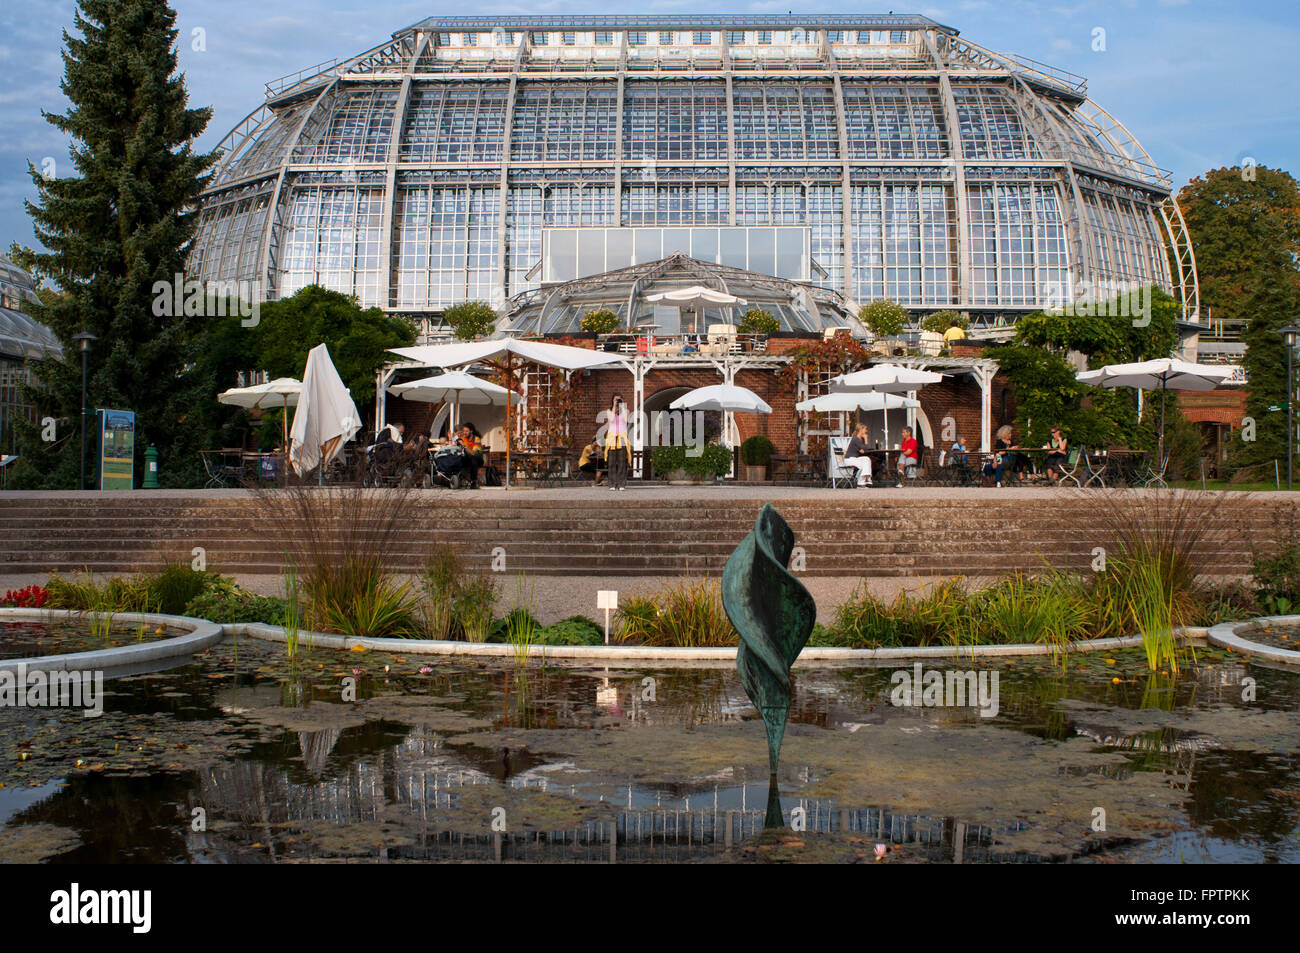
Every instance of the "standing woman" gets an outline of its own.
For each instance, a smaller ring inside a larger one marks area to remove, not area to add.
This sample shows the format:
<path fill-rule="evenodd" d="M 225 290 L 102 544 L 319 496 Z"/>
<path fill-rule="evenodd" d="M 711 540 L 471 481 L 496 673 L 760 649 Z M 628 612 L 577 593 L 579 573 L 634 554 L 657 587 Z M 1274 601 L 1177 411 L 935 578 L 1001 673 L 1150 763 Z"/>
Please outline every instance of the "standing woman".
<path fill-rule="evenodd" d="M 605 441 L 607 466 L 612 490 L 625 490 L 630 458 L 630 445 L 628 439 L 628 418 L 626 406 L 620 394 L 615 394 L 608 414 Z"/>

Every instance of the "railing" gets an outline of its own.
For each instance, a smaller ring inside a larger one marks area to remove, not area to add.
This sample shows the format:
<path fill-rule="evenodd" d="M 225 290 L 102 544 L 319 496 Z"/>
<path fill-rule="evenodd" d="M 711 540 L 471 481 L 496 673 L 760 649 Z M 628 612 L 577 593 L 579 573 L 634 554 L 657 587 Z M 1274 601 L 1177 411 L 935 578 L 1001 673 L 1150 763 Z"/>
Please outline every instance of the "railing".
<path fill-rule="evenodd" d="M 616 333 L 597 336 L 597 350 L 644 357 L 693 359 L 767 353 L 767 335 L 738 333 L 734 335 L 710 336 L 704 333 L 695 334 L 681 333 L 670 335 Z"/>
<path fill-rule="evenodd" d="M 274 97 L 285 90 L 293 87 L 306 80 L 327 72 L 345 61 L 338 58 L 325 61 L 273 80 L 265 84 L 266 93 L 268 98 Z"/>

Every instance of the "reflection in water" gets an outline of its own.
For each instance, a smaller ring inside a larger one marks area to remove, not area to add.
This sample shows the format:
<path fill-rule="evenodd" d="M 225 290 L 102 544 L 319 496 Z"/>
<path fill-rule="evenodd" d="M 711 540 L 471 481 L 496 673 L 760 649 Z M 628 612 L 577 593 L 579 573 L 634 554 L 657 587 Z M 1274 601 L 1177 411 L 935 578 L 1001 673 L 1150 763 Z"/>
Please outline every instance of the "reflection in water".
<path fill-rule="evenodd" d="M 1122 860 L 1167 859 L 1173 842 L 1185 859 L 1300 860 L 1300 796 L 1293 738 L 1270 753 L 1234 749 L 1204 732 L 1142 722 L 1166 712 L 1294 712 L 1300 705 L 1300 680 L 1293 674 L 1208 657 L 1179 676 L 1142 676 L 1134 657 L 1071 659 L 1063 669 L 1025 661 L 1000 665 L 1000 715 L 983 720 L 973 708 L 894 708 L 889 702 L 891 668 L 799 670 L 789 722 L 805 733 L 843 738 L 884 728 L 978 736 L 992 724 L 1053 745 L 1083 738 L 1123 760 L 1064 766 L 1059 771 L 1094 782 L 1156 776 L 1187 799 L 1168 819 L 1175 837 L 1128 845 L 1102 839 L 1070 852 L 1036 853 L 1002 846 L 1012 835 L 1032 828 L 1012 815 L 995 824 L 970 822 L 935 798 L 929 812 L 901 812 L 886 804 L 856 804 L 803 794 L 835 773 L 811 764 L 784 764 L 777 785 L 769 784 L 764 764 L 736 764 L 698 752 L 699 771 L 656 781 L 636 780 L 605 764 L 547 752 L 546 732 L 686 729 L 688 738 L 757 718 L 734 675 L 726 670 L 579 670 L 443 664 L 430 675 L 415 674 L 421 664 L 320 653 L 287 667 L 269 646 L 245 643 L 237 660 L 216 654 L 169 674 L 114 681 L 109 712 L 161 716 L 159 746 L 174 749 L 201 745 L 205 732 L 233 725 L 253 737 L 237 754 L 212 753 L 194 770 L 155 769 L 130 775 L 73 771 L 62 788 L 43 787 L 41 800 L 14 802 L 8 826 L 47 824 L 74 831 L 80 844 L 53 857 L 60 862 L 281 862 L 343 858 L 374 860 L 652 860 L 763 859 L 764 850 L 801 849 L 809 859 L 871 858 L 877 845 L 904 847 L 899 858 L 945 862 L 1030 861 L 1100 851 Z M 359 699 L 403 700 L 379 718 L 339 702 L 339 678 L 360 667 Z M 492 831 L 485 820 L 499 804 L 514 816 L 506 831 Z M 65 720 L 81 744 L 99 727 Z M 1258 702 L 1242 702 L 1245 678 L 1255 679 Z M 195 831 L 189 820 L 201 806 L 210 823 Z M 14 724 L 15 713 L 0 711 L 0 728 Z M 807 830 L 790 831 L 796 807 Z M 764 842 L 763 830 L 788 832 Z"/>

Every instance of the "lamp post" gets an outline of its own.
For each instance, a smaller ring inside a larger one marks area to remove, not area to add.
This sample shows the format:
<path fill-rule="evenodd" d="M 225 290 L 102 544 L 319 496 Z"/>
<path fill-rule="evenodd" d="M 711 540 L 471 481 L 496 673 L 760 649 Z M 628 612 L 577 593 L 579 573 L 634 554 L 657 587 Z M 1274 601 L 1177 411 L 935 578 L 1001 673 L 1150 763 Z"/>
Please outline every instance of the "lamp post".
<path fill-rule="evenodd" d="M 81 427 L 80 467 L 79 476 L 79 488 L 84 491 L 86 487 L 86 425 L 87 403 L 87 368 L 88 352 L 91 342 L 98 340 L 96 336 L 88 332 L 81 332 L 73 338 L 79 343 L 82 359 Z"/>
<path fill-rule="evenodd" d="M 1293 355 L 1297 338 L 1300 334 L 1300 326 L 1288 325 L 1279 329 L 1278 333 L 1283 336 L 1287 346 L 1287 395 L 1288 449 L 1288 491 L 1292 490 L 1293 474 L 1293 446 L 1295 433 L 1294 414 Z"/>

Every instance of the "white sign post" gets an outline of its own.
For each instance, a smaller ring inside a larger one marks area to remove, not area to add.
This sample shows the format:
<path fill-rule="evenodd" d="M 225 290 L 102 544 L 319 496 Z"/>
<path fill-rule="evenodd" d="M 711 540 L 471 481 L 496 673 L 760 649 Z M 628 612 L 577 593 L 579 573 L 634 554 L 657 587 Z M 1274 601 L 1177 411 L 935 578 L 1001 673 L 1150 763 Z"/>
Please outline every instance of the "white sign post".
<path fill-rule="evenodd" d="M 605 610 L 605 644 L 609 645 L 609 616 L 610 610 L 617 610 L 618 606 L 618 590 L 599 590 L 597 594 L 597 608 Z"/>

